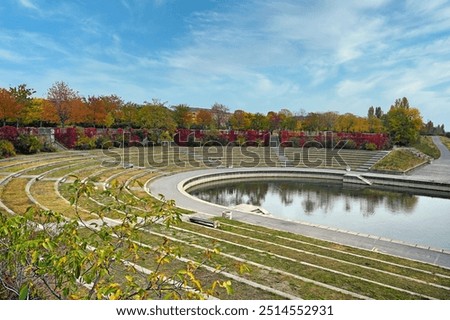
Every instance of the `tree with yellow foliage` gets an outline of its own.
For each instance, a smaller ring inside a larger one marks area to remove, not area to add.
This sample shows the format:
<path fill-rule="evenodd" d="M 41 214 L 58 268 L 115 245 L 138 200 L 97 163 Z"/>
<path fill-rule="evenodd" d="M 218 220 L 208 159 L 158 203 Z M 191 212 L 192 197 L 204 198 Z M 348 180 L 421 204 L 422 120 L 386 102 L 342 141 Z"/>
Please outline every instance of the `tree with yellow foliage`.
<path fill-rule="evenodd" d="M 390 111 L 386 114 L 385 125 L 391 137 L 392 143 L 398 145 L 407 146 L 418 140 L 423 123 L 420 111 L 416 108 L 411 108 L 406 97 L 395 101 L 394 105 L 391 106 Z"/>

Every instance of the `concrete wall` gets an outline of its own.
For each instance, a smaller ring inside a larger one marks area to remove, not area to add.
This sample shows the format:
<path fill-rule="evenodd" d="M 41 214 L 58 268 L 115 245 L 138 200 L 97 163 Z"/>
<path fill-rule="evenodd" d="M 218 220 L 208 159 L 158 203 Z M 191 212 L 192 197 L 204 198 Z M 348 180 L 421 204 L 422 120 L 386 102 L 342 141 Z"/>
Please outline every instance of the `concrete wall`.
<path fill-rule="evenodd" d="M 214 182 L 237 179 L 241 181 L 247 179 L 271 179 L 288 178 L 317 179 L 338 181 L 348 184 L 363 185 L 377 187 L 381 187 L 386 186 L 395 188 L 401 191 L 417 192 L 419 194 L 435 195 L 441 197 L 450 198 L 450 183 L 438 182 L 432 181 L 416 180 L 411 177 L 397 176 L 391 176 L 376 174 L 359 174 L 355 172 L 348 173 L 343 171 L 319 170 L 304 170 L 275 169 L 271 170 L 254 170 L 221 172 L 201 175 L 184 180 L 180 186 L 184 191 L 195 186 L 210 182 Z"/>

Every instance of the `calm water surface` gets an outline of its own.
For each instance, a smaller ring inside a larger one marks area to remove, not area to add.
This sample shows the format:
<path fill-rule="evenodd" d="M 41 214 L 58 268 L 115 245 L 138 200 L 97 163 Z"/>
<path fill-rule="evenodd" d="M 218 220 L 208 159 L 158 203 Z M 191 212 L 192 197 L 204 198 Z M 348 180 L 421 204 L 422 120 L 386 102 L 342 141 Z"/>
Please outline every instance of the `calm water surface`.
<path fill-rule="evenodd" d="M 203 200 L 229 207 L 244 203 L 260 206 L 269 211 L 272 215 L 280 218 L 317 224 L 399 240 L 414 244 L 428 245 L 437 248 L 450 249 L 450 200 L 436 197 L 420 196 L 405 192 L 366 188 L 357 188 L 333 182 L 301 181 L 297 180 L 257 181 L 232 181 L 208 184 L 202 185 L 188 190 L 189 193 Z"/>

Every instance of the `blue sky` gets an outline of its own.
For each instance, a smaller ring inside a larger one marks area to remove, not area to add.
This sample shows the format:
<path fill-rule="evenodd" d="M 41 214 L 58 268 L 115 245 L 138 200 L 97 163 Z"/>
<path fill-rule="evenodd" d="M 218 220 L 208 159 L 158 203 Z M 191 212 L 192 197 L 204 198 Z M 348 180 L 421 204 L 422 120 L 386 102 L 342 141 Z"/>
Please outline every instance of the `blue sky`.
<path fill-rule="evenodd" d="M 125 100 L 140 103 L 156 98 L 171 105 L 183 103 L 193 106 L 209 107 L 216 102 L 227 105 L 231 110 L 242 109 L 252 112 L 266 112 L 286 108 L 294 112 L 336 111 L 342 114 L 348 112 L 366 116 L 369 106 L 381 106 L 386 112 L 396 98 L 407 97 L 411 105 L 420 108 L 424 121 L 432 120 L 436 124 L 444 124 L 450 129 L 450 2 L 441 0 L 413 0 L 407 1 L 373 0 L 369 1 L 301 0 L 146 0 L 1 0 L 0 8 L 0 88 L 24 83 L 37 91 L 36 96 L 45 97 L 48 89 L 55 81 L 64 81 L 83 96 L 116 94 Z"/>

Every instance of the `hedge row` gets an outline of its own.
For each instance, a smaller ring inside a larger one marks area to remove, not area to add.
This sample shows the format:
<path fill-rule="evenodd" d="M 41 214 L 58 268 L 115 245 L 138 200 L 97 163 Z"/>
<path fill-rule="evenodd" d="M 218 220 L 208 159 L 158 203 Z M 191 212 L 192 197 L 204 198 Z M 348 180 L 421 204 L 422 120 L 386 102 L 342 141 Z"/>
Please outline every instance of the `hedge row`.
<path fill-rule="evenodd" d="M 32 154 L 43 151 L 44 152 L 51 152 L 55 151 L 55 148 L 47 143 L 45 140 L 37 135 L 38 134 L 36 130 L 25 128 L 20 128 L 5 126 L 0 128 L 0 158 L 5 158 L 9 157 L 14 156 L 18 153 L 23 154 Z"/>

